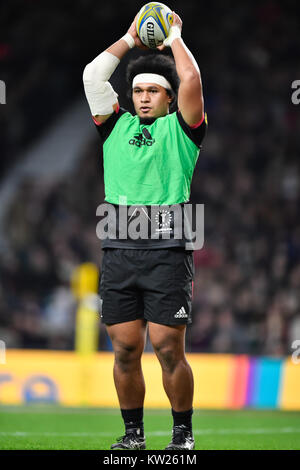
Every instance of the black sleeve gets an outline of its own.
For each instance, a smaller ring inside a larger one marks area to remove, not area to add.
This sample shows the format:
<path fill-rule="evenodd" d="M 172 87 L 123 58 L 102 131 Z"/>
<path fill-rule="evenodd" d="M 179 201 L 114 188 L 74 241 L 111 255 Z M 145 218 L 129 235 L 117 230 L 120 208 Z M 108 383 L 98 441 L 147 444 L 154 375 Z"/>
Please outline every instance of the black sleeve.
<path fill-rule="evenodd" d="M 94 123 L 96 128 L 103 142 L 106 140 L 112 131 L 115 125 L 118 120 L 123 114 L 127 112 L 126 110 L 120 107 L 117 112 L 115 110 L 113 113 L 104 123 L 97 125 L 94 120 Z"/>
<path fill-rule="evenodd" d="M 195 144 L 199 148 L 201 148 L 201 144 L 205 135 L 207 126 L 207 124 L 206 115 L 199 127 L 194 128 L 190 127 L 184 120 L 179 110 L 178 110 L 176 114 L 181 127 L 186 134 Z"/>

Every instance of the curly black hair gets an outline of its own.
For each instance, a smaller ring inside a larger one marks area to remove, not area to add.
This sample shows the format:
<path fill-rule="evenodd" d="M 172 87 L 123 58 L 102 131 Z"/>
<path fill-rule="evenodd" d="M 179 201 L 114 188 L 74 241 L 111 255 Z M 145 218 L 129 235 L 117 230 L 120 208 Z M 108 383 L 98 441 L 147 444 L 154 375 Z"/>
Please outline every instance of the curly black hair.
<path fill-rule="evenodd" d="M 126 75 L 126 79 L 129 86 L 127 97 L 131 99 L 132 93 L 132 82 L 134 78 L 137 74 L 144 73 L 155 73 L 164 76 L 171 85 L 173 90 L 166 90 L 168 94 L 172 99 L 172 104 L 175 104 L 176 100 L 179 83 L 179 79 L 177 73 L 174 59 L 170 56 L 164 55 L 160 53 L 155 54 L 151 54 L 143 55 L 137 58 L 132 60 L 128 63 Z"/>

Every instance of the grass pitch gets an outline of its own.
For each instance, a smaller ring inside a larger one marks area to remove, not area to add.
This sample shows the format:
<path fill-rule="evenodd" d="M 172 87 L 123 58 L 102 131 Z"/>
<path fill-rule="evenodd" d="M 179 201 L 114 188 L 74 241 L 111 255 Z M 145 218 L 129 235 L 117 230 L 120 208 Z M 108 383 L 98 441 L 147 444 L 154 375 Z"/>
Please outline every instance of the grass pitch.
<path fill-rule="evenodd" d="M 35 450 L 109 450 L 112 443 L 123 434 L 124 426 L 118 409 L 65 408 L 56 406 L 29 405 L 16 407 L 8 406 L 0 406 L 0 449 Z M 195 450 L 215 450 L 219 449 L 254 450 L 300 450 L 300 412 L 257 410 L 194 410 L 193 421 L 193 428 L 195 440 Z M 145 409 L 144 420 L 147 450 L 159 450 L 164 449 L 171 439 L 172 418 L 170 410 L 159 410 Z"/>

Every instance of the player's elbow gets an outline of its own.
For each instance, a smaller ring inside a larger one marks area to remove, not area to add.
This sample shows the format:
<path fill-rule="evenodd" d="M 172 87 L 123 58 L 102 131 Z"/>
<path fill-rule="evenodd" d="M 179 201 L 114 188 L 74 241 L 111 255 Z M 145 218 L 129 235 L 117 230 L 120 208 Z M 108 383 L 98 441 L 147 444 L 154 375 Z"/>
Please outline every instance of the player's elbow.
<path fill-rule="evenodd" d="M 83 81 L 84 83 L 88 83 L 93 82 L 93 81 L 95 78 L 95 69 L 93 65 L 93 63 L 90 63 L 86 65 L 83 72 Z"/>
<path fill-rule="evenodd" d="M 199 73 L 195 68 L 191 67 L 192 68 L 187 68 L 184 72 L 183 76 L 181 77 L 181 81 L 193 83 L 194 82 L 201 82 L 200 74 Z"/>

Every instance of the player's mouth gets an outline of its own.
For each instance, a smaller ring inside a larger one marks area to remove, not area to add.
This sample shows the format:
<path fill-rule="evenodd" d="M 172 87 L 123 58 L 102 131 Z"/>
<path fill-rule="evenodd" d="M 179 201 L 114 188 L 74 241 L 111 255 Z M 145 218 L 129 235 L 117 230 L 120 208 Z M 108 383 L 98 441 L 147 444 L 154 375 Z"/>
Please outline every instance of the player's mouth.
<path fill-rule="evenodd" d="M 146 113 L 150 111 L 152 109 L 150 107 L 144 106 L 139 109 L 144 113 Z"/>

